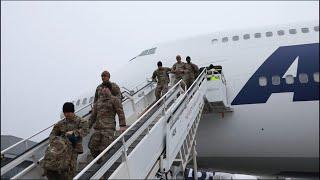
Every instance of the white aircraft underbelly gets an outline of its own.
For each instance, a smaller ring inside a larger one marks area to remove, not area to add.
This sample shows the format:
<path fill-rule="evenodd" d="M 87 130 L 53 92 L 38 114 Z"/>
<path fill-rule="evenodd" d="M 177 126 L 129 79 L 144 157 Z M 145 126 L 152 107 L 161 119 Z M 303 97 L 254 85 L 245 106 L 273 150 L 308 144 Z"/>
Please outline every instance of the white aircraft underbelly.
<path fill-rule="evenodd" d="M 197 134 L 197 141 L 198 163 L 200 167 L 214 169 L 220 169 L 236 171 L 242 171 L 262 172 L 266 169 L 275 173 L 290 171 L 303 172 L 316 172 L 319 166 L 318 157 L 319 159 L 319 101 L 306 101 L 292 102 L 292 97 L 293 93 L 275 93 L 270 97 L 266 103 L 233 106 L 234 112 L 224 113 L 224 117 L 219 113 L 215 113 L 203 114 Z"/>

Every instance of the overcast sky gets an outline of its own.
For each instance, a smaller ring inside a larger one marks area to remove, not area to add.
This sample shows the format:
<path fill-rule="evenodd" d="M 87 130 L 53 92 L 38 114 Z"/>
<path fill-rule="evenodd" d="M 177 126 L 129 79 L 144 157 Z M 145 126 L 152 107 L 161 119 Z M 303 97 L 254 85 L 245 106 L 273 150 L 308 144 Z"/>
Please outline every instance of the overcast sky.
<path fill-rule="evenodd" d="M 83 1 L 73 2 L 54 2 L 50 1 L 42 2 L 19 2 L 1 1 L 1 134 L 7 134 L 25 137 L 52 124 L 58 120 L 62 105 L 66 101 L 96 87 L 100 82 L 100 72 L 106 68 L 112 72 L 145 49 L 150 48 L 155 44 L 177 39 L 224 30 L 229 30 L 277 24 L 284 24 L 293 22 L 319 20 L 319 2 L 315 1 L 302 2 L 292 1 L 278 2 L 274 1 L 258 2 L 251 1 L 247 2 L 207 2 L 171 2 L 167 1 L 147 2 L 109 2 L 105 1 L 87 2 Z"/>

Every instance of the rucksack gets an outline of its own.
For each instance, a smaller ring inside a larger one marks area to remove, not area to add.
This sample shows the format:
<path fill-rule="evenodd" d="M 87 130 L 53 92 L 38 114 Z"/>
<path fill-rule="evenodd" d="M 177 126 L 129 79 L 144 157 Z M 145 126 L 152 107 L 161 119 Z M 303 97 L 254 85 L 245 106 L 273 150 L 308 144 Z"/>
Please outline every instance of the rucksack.
<path fill-rule="evenodd" d="M 46 150 L 44 158 L 42 162 L 42 166 L 45 170 L 58 171 L 62 171 L 69 170 L 72 156 L 72 146 L 68 139 L 65 137 L 56 136 L 52 141 Z"/>

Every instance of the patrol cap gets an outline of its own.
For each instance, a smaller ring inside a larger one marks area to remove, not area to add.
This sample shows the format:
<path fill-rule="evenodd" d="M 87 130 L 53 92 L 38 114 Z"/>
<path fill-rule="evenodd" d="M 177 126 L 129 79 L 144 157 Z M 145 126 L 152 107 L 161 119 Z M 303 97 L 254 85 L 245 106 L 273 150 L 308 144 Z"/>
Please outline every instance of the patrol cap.
<path fill-rule="evenodd" d="M 63 107 L 63 111 L 64 113 L 68 112 L 72 112 L 72 114 L 75 110 L 74 111 L 74 107 L 73 103 L 69 102 L 65 102 L 67 103 L 64 103 Z"/>
<path fill-rule="evenodd" d="M 110 77 L 110 73 L 107 71 L 103 71 L 101 75 L 102 76 L 106 76 Z"/>

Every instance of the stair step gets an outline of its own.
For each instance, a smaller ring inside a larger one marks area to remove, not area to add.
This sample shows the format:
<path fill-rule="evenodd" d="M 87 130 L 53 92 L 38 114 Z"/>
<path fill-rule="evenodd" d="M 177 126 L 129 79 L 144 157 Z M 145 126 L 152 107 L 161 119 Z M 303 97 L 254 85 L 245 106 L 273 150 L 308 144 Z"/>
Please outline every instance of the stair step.
<path fill-rule="evenodd" d="M 80 171 L 88 165 L 88 162 L 78 162 L 78 164 L 77 169 L 80 170 Z"/>
<path fill-rule="evenodd" d="M 121 163 L 122 162 L 117 162 L 119 161 L 115 162 L 103 176 L 103 179 L 108 179 L 112 174 L 119 166 Z"/>

